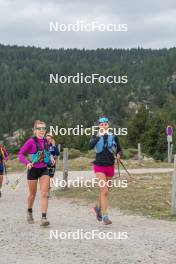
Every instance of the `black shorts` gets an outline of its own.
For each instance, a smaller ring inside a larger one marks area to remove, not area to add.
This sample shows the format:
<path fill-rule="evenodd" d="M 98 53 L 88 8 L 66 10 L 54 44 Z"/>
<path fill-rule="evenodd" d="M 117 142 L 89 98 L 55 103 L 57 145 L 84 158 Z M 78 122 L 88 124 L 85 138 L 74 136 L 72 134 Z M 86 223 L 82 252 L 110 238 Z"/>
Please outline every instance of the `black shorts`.
<path fill-rule="evenodd" d="M 54 166 L 48 166 L 49 176 L 53 178 L 55 173 L 56 168 L 55 164 Z"/>
<path fill-rule="evenodd" d="M 45 168 L 30 168 L 32 169 L 28 170 L 27 175 L 27 179 L 30 180 L 37 180 L 41 177 L 45 175 L 49 176 L 49 173 L 47 167 L 43 167 Z"/>

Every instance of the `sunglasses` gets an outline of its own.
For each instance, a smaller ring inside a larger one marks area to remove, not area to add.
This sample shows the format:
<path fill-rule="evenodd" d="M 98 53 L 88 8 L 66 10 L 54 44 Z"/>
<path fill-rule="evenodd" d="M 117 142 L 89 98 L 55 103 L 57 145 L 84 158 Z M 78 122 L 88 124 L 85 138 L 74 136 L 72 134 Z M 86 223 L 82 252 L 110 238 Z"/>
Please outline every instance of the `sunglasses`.
<path fill-rule="evenodd" d="M 46 131 L 48 129 L 45 127 L 36 127 L 36 130 L 42 131 Z"/>
<path fill-rule="evenodd" d="M 109 124 L 108 122 L 102 122 L 104 123 L 99 123 L 99 125 L 105 126 Z"/>

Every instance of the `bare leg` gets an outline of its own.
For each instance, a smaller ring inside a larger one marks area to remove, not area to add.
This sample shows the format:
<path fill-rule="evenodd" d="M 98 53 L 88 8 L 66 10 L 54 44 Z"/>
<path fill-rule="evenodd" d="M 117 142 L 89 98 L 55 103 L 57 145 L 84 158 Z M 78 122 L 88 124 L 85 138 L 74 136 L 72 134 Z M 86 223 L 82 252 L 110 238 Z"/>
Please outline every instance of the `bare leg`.
<path fill-rule="evenodd" d="M 3 175 L 0 175 L 0 190 L 1 192 L 3 181 Z"/>
<path fill-rule="evenodd" d="M 108 203 L 108 193 L 109 193 L 107 184 L 105 183 L 107 182 L 106 175 L 103 173 L 96 173 L 96 177 L 98 178 L 99 182 L 100 197 L 99 198 L 100 207 L 102 208 L 102 212 L 105 213 L 107 211 Z"/>
<path fill-rule="evenodd" d="M 2 187 L 3 179 L 3 175 L 0 175 L 0 190 Z"/>
<path fill-rule="evenodd" d="M 37 189 L 37 184 L 38 180 L 28 180 L 29 193 L 28 198 L 28 208 L 32 208 L 35 200 Z"/>
<path fill-rule="evenodd" d="M 41 176 L 39 180 L 40 185 L 41 199 L 41 209 L 42 213 L 47 213 L 48 205 L 48 192 L 50 185 L 50 177 L 46 175 L 42 176 Z"/>

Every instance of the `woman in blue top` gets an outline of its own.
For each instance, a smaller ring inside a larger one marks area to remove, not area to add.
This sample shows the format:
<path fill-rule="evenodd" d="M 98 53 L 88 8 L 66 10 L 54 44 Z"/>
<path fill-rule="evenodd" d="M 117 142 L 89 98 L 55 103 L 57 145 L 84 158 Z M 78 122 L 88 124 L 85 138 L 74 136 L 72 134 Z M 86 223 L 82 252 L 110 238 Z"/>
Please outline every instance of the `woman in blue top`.
<path fill-rule="evenodd" d="M 51 157 L 51 164 L 48 165 L 49 172 L 49 176 L 52 178 L 53 178 L 55 173 L 56 167 L 56 162 L 60 154 L 60 152 L 58 147 L 59 146 L 55 144 L 55 141 L 52 135 L 53 134 L 48 133 L 46 136 L 46 137 L 48 144 L 49 150 Z"/>
<path fill-rule="evenodd" d="M 103 181 L 105 183 L 104 186 L 99 186 L 100 195 L 99 200 L 99 206 L 97 206 L 93 208 L 95 213 L 96 213 L 96 217 L 98 221 L 102 221 L 106 225 L 112 224 L 112 222 L 109 218 L 109 216 L 107 212 L 108 206 L 108 200 L 109 190 L 107 182 L 112 180 L 115 170 L 115 159 L 120 159 L 121 151 L 122 151 L 120 145 L 118 137 L 109 132 L 109 119 L 104 116 L 99 118 L 99 130 L 97 134 L 93 136 L 90 140 L 90 148 L 95 148 L 96 153 L 96 157 L 94 163 L 94 171 L 99 182 Z"/>

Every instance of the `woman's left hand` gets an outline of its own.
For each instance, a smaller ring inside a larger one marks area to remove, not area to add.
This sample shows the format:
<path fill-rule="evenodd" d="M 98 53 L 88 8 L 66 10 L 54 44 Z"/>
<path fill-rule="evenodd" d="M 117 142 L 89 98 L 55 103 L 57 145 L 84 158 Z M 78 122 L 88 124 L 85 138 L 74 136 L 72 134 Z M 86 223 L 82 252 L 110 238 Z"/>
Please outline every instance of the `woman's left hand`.
<path fill-rule="evenodd" d="M 51 156 L 51 161 L 52 165 L 55 165 L 56 162 L 53 156 Z"/>

